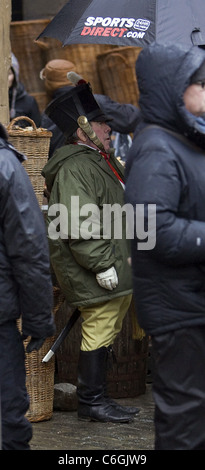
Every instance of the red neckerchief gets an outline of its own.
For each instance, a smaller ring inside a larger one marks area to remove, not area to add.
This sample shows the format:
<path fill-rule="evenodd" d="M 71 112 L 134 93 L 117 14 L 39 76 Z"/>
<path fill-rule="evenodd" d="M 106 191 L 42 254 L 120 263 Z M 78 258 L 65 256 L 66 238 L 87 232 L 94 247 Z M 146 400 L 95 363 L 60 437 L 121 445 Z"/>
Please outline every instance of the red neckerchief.
<path fill-rule="evenodd" d="M 101 151 L 100 152 L 101 156 L 102 155 L 109 166 L 120 182 L 124 184 L 124 182 L 116 170 L 112 165 L 109 160 L 110 159 L 110 155 L 105 153 Z"/>

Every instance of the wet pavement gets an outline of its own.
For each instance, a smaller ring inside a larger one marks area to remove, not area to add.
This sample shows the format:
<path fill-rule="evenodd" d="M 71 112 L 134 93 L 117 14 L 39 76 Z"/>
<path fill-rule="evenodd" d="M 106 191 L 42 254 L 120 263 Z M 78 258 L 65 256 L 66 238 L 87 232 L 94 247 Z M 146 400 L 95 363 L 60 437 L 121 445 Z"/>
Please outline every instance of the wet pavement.
<path fill-rule="evenodd" d="M 154 450 L 154 428 L 153 424 L 154 406 L 152 396 L 152 384 L 147 384 L 145 393 L 135 398 L 117 399 L 116 401 L 124 405 L 136 406 L 140 409 L 140 413 L 134 417 L 133 422 L 117 424 L 113 423 L 85 422 L 77 420 L 77 411 L 54 411 L 51 420 L 33 423 L 33 437 L 31 443 L 31 450 L 73 450 L 77 451 L 92 450 L 100 451 L 109 450 L 117 451 L 126 450 Z"/>
<path fill-rule="evenodd" d="M 33 423 L 33 437 L 31 441 L 31 452 L 9 452 L 6 456 L 6 464 L 36 466 L 58 469 L 60 465 L 71 465 L 78 468 L 89 468 L 89 470 L 97 470 L 102 467 L 109 468 L 115 468 L 134 467 L 142 465 L 153 470 L 153 468 L 162 469 L 178 465 L 182 462 L 183 467 L 188 468 L 201 467 L 203 456 L 202 452 L 180 451 L 180 455 L 177 451 L 169 451 L 163 452 L 154 450 L 154 406 L 152 396 L 152 383 L 147 383 L 145 393 L 135 398 L 117 399 L 120 404 L 140 407 L 140 412 L 131 423 L 121 424 L 78 421 L 76 411 L 54 411 L 50 420 Z M 5 462 L 5 456 L 2 452 L 2 469 Z"/>

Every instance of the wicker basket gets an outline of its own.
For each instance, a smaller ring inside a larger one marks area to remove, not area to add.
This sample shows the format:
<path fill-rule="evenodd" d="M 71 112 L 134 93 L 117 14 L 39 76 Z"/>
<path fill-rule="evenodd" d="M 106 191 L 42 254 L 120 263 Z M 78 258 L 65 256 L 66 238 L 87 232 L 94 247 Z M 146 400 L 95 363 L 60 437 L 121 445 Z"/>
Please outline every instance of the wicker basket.
<path fill-rule="evenodd" d="M 104 93 L 114 100 L 120 103 L 130 103 L 138 106 L 139 91 L 138 88 L 135 70 L 135 63 L 141 50 L 141 47 L 124 47 L 106 52 L 97 56 L 97 64 L 99 75 L 100 76 Z"/>
<path fill-rule="evenodd" d="M 22 163 L 26 170 L 30 179 L 37 198 L 40 206 L 41 207 L 43 199 L 44 185 L 44 179 L 41 172 L 48 159 L 48 154 L 49 150 L 50 140 L 52 133 L 42 128 L 37 128 L 33 120 L 25 116 L 21 116 L 13 119 L 8 126 L 7 129 L 9 137 L 9 142 L 19 151 L 24 154 L 28 158 Z M 23 128 L 16 125 L 17 121 L 26 120 L 30 125 L 30 127 Z"/>
<path fill-rule="evenodd" d="M 35 41 L 37 37 L 43 30 L 47 26 L 50 21 L 49 19 L 38 19 L 36 20 L 31 20 L 11 22 L 10 27 L 11 48 L 19 62 L 20 72 L 19 76 L 20 80 L 24 85 L 28 93 L 45 91 L 44 83 L 40 78 L 39 74 L 42 68 L 45 66 L 46 60 L 44 53 L 39 47 L 37 41 Z"/>
<path fill-rule="evenodd" d="M 41 348 L 37 351 L 33 350 L 30 354 L 25 352 L 26 386 L 30 401 L 29 409 L 26 414 L 27 419 L 31 422 L 36 422 L 51 419 L 53 412 L 54 386 L 54 381 L 55 363 L 54 356 L 46 363 L 42 362 L 43 357 L 45 356 L 50 349 L 56 337 L 48 337 L 45 341 Z M 21 324 L 22 326 L 22 321 L 20 317 L 17 321 L 17 325 L 20 332 L 22 331 Z M 24 346 L 25 350 L 31 338 L 29 336 L 24 342 Z"/>
<path fill-rule="evenodd" d="M 51 419 L 53 412 L 54 386 L 55 364 L 55 360 L 54 356 L 47 362 L 42 362 L 43 357 L 48 353 L 55 340 L 54 336 L 46 339 L 39 351 L 33 351 L 29 354 L 25 352 L 26 385 L 27 390 L 30 400 L 30 404 L 28 412 L 26 414 L 27 419 L 31 422 L 37 422 Z M 64 296 L 58 287 L 53 287 L 53 299 L 54 303 L 53 308 L 53 313 L 54 317 L 60 307 L 64 301 Z M 22 330 L 21 325 L 21 318 L 16 321 L 20 332 Z M 25 351 L 30 340 L 29 336 L 24 342 Z"/>
<path fill-rule="evenodd" d="M 43 357 L 45 356 L 50 349 L 54 341 L 54 336 L 46 339 L 39 351 L 34 351 L 29 354 L 25 353 L 26 382 L 27 391 L 30 398 L 30 404 L 29 409 L 26 415 L 27 419 L 32 422 L 36 422 L 51 419 L 53 412 L 54 386 L 54 381 L 55 363 L 54 356 L 46 363 L 42 362 Z M 29 337 L 24 343 L 25 349 L 30 339 Z"/>
<path fill-rule="evenodd" d="M 115 46 L 92 44 L 79 44 L 67 45 L 66 47 L 62 47 L 62 44 L 57 40 L 53 38 L 45 38 L 41 41 L 37 41 L 39 47 L 43 49 L 46 59 L 45 63 L 50 60 L 57 59 L 63 59 L 68 60 L 74 63 L 76 67 L 76 71 L 87 81 L 91 83 L 93 93 L 101 93 L 103 92 L 101 83 L 97 68 L 96 58 L 100 53 L 114 50 L 116 47 Z"/>

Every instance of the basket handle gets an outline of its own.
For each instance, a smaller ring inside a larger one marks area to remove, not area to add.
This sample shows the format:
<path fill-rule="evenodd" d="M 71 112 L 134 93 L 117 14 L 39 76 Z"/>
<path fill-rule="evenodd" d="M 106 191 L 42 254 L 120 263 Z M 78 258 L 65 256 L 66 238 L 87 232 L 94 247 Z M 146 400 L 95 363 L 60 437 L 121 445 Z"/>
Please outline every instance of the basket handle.
<path fill-rule="evenodd" d="M 112 56 L 114 56 L 121 59 L 124 64 L 129 67 L 129 64 L 126 58 L 121 54 L 117 52 L 112 52 Z M 107 56 L 107 60 L 112 60 L 111 54 L 108 58 Z"/>
<path fill-rule="evenodd" d="M 25 120 L 29 122 L 32 126 L 35 131 L 37 130 L 37 128 L 35 122 L 33 120 L 26 116 L 19 116 L 17 117 L 16 117 L 11 121 L 7 127 L 7 131 L 10 131 L 15 123 L 20 120 Z"/>
<path fill-rule="evenodd" d="M 50 49 L 49 48 L 49 44 L 46 43 L 39 39 L 40 40 L 33 40 L 34 43 L 38 45 L 41 49 L 46 50 Z"/>

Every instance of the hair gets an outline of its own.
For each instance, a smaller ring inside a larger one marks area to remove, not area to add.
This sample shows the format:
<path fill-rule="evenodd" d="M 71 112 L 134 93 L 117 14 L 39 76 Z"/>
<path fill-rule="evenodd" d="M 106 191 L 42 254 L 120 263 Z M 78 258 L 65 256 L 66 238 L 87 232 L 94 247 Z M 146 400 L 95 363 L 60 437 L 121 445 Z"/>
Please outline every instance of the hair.
<path fill-rule="evenodd" d="M 72 144 L 76 143 L 79 139 L 76 130 L 72 135 L 67 137 L 65 143 L 68 144 Z"/>

